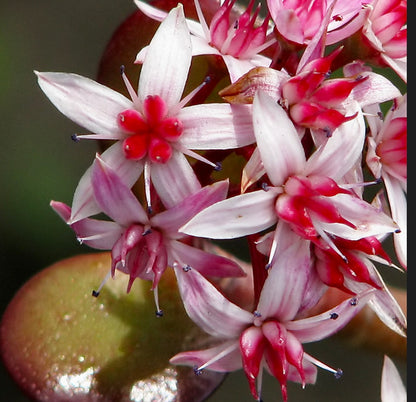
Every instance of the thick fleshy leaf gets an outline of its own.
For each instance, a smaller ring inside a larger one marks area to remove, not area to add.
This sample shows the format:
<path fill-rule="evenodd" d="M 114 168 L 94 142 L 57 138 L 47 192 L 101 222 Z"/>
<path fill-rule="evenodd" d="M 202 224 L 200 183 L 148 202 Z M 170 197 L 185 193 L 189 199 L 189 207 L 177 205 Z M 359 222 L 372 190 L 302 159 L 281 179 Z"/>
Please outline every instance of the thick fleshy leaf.
<path fill-rule="evenodd" d="M 184 16 L 182 4 L 179 4 L 176 8 L 172 9 L 160 25 L 151 42 L 147 51 L 144 63 L 143 63 L 139 81 L 138 96 L 141 104 L 143 104 L 145 98 L 150 95 L 157 95 L 161 97 L 167 106 L 168 110 L 179 103 L 181 97 L 184 89 L 192 57 L 190 35 Z"/>
<path fill-rule="evenodd" d="M 307 343 L 321 340 L 332 335 L 344 327 L 369 301 L 373 295 L 374 290 L 370 290 L 361 294 L 348 299 L 344 301 L 337 306 L 325 312 L 318 315 L 298 320 L 285 323 L 287 329 L 295 335 L 301 343 Z"/>
<path fill-rule="evenodd" d="M 41 88 L 58 110 L 71 120 L 95 134 L 94 138 L 120 139 L 125 135 L 118 126 L 117 119 L 118 114 L 126 109 L 132 108 L 132 102 L 121 94 L 88 78 L 75 74 L 48 72 L 35 72 L 38 77 L 38 81 Z"/>
<path fill-rule="evenodd" d="M 258 147 L 263 164 L 272 183 L 276 186 L 282 185 L 290 175 L 300 173 L 304 167 L 305 163 L 305 156 L 303 148 L 297 132 L 293 124 L 285 111 L 270 97 L 266 94 L 260 91 L 255 97 L 253 105 L 253 119 L 254 129 Z"/>
<path fill-rule="evenodd" d="M 180 203 L 173 207 L 156 215 L 150 219 L 153 227 L 162 227 L 165 234 L 167 234 L 171 237 L 181 237 L 181 235 L 177 233 L 179 228 L 187 222 L 199 212 L 209 206 L 226 198 L 228 190 L 228 180 L 223 180 L 207 186 L 183 199 Z"/>
<path fill-rule="evenodd" d="M 243 329 L 253 321 L 253 315 L 227 300 L 211 283 L 195 270 L 184 270 L 178 267 L 175 271 L 181 296 L 186 310 L 190 318 L 202 329 L 206 332 L 215 337 L 230 339 L 238 337 Z"/>
<path fill-rule="evenodd" d="M 111 261 L 109 253 L 99 253 L 79 256 L 61 261 L 41 271 L 28 281 L 16 294 L 5 311 L 1 321 L 0 349 L 3 362 L 12 377 L 30 399 L 41 401 L 99 401 L 142 402 L 146 400 L 175 400 L 179 402 L 190 401 L 189 396 L 193 394 L 192 401 L 204 401 L 223 379 L 223 375 L 212 372 L 204 373 L 203 378 L 196 377 L 192 368 L 173 367 L 168 363 L 171 356 L 181 351 L 181 347 L 196 348 L 194 344 L 183 345 L 184 338 L 196 329 L 186 315 L 177 291 L 175 278 L 172 272 L 165 274 L 158 287 L 160 299 L 164 301 L 164 318 L 155 317 L 153 295 L 147 282 L 136 280 L 130 293 L 125 292 L 129 276 L 120 274 L 108 282 L 97 299 L 91 296 L 91 291 L 110 270 Z"/>
<path fill-rule="evenodd" d="M 93 166 L 92 177 L 92 184 L 95 198 L 102 211 L 108 216 L 118 223 L 122 225 L 128 226 L 133 223 L 137 223 L 148 224 L 148 216 L 135 196 L 129 188 L 123 183 L 118 175 L 97 156 Z"/>
<path fill-rule="evenodd" d="M 215 204 L 202 211 L 181 228 L 180 231 L 190 235 L 207 238 L 222 239 L 236 238 L 264 230 L 276 223 L 277 217 L 274 208 L 276 198 L 279 193 L 277 188 L 271 187 L 266 191 L 262 190 L 240 195 Z"/>
<path fill-rule="evenodd" d="M 178 115 L 184 127 L 184 131 L 180 139 L 181 144 L 189 149 L 201 150 L 206 149 L 227 149 L 240 147 L 251 144 L 255 142 L 252 119 L 252 105 L 207 104 L 202 104 L 183 108 Z"/>

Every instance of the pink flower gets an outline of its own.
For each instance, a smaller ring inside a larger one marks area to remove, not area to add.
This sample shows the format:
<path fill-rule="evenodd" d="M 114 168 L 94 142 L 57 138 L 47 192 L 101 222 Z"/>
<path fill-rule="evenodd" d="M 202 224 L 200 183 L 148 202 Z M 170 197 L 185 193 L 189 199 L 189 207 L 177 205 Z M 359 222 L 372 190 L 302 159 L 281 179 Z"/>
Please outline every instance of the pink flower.
<path fill-rule="evenodd" d="M 223 372 L 228 372 L 243 368 L 248 380 L 253 397 L 260 401 L 262 372 L 264 368 L 279 381 L 284 402 L 287 401 L 287 381 L 301 382 L 303 386 L 315 382 L 317 373 L 316 365 L 331 371 L 337 378 L 343 371 L 333 369 L 304 352 L 302 343 L 317 341 L 326 338 L 341 329 L 370 299 L 371 291 L 347 300 L 330 310 L 316 316 L 305 317 L 306 306 L 305 301 L 309 284 L 311 264 L 308 244 L 298 237 L 284 252 L 277 263 L 269 272 L 254 313 L 245 310 L 227 300 L 217 289 L 198 273 L 193 271 L 176 271 L 179 287 L 186 311 L 192 320 L 205 331 L 217 339 L 217 344 L 209 349 L 184 352 L 178 354 L 169 361 L 174 364 L 192 365 L 198 375 L 205 369 Z M 298 318 L 302 311 L 304 317 Z"/>
<path fill-rule="evenodd" d="M 178 228 L 200 210 L 226 197 L 228 186 L 228 181 L 222 181 L 203 188 L 173 207 L 152 216 L 148 215 L 130 189 L 111 168 L 98 155 L 92 167 L 92 186 L 95 199 L 99 207 L 111 220 L 101 220 L 85 218 L 70 224 L 71 208 L 60 202 L 52 201 L 51 206 L 71 227 L 75 232 L 79 241 L 93 248 L 111 250 L 112 256 L 111 274 L 114 275 L 117 269 L 129 275 L 130 279 L 127 291 L 129 291 L 134 280 L 138 278 L 153 281 L 152 289 L 156 289 L 161 276 L 168 266 L 180 269 L 187 267 L 195 269 L 205 275 L 221 277 L 230 276 L 241 276 L 245 274 L 236 263 L 226 258 L 208 253 L 192 246 L 189 238 L 183 234 L 178 232 Z"/>
<path fill-rule="evenodd" d="M 327 13 L 330 12 L 330 20 L 326 30 L 327 34 L 326 44 L 329 45 L 344 39 L 352 34 L 362 26 L 363 22 L 363 15 L 362 6 L 365 2 L 361 0 L 340 0 L 336 1 L 330 0 L 267 0 L 268 8 L 277 29 L 282 36 L 288 40 L 303 45 L 310 42 L 325 21 Z"/>
<path fill-rule="evenodd" d="M 170 12 L 157 31 L 148 48 L 146 60 L 142 67 L 137 94 L 131 86 L 124 74 L 122 75 L 131 96 L 131 100 L 112 90 L 89 79 L 73 74 L 36 72 L 40 87 L 59 110 L 68 117 L 95 134 L 80 135 L 75 138 L 115 140 L 118 157 L 132 161 L 131 166 L 136 165 L 137 178 L 144 169 L 147 198 L 150 205 L 149 185 L 150 177 L 159 196 L 167 206 L 175 205 L 188 195 L 200 189 L 200 185 L 185 156 L 186 155 L 202 160 L 216 167 L 215 163 L 209 161 L 191 150 L 222 149 L 237 148 L 254 142 L 250 108 L 240 105 L 218 104 L 206 104 L 184 107 L 196 91 L 181 100 L 192 57 L 190 34 L 184 18 L 183 8 L 180 4 Z"/>
<path fill-rule="evenodd" d="M 187 23 L 191 32 L 192 48 L 192 55 L 218 55 L 222 57 L 229 71 L 231 82 L 233 82 L 252 68 L 258 66 L 269 66 L 272 60 L 259 54 L 263 50 L 268 47 L 276 41 L 271 35 L 272 29 L 269 28 L 269 16 L 264 19 L 261 25 L 257 25 L 257 21 L 260 5 L 253 11 L 255 0 L 251 0 L 246 9 L 237 19 L 233 8 L 237 0 L 227 0 L 221 5 L 208 26 L 198 0 L 194 1 L 200 23 L 187 19 Z M 144 14 L 161 22 L 167 13 L 153 7 L 142 1 L 135 0 L 136 4 Z M 145 57 L 146 48 L 136 57 L 136 62 L 142 62 Z"/>
<path fill-rule="evenodd" d="M 216 238 L 231 238 L 259 232 L 282 222 L 288 224 L 293 231 L 304 238 L 315 242 L 322 238 L 331 248 L 340 253 L 331 239 L 334 236 L 349 240 L 356 240 L 371 236 L 393 232 L 399 229 L 391 218 L 360 198 L 344 185 L 337 184 L 356 164 L 360 160 L 365 138 L 365 128 L 363 118 L 356 106 L 357 118 L 344 123 L 307 159 L 301 142 L 295 128 L 284 110 L 267 95 L 259 91 L 254 100 L 253 109 L 253 118 L 259 158 L 271 184 L 266 184 L 263 189 L 236 196 L 215 204 L 198 214 L 181 229 L 186 233 L 197 236 Z M 276 228 L 274 244 L 279 244 L 279 232 Z M 272 252 L 270 261 L 274 258 Z"/>
<path fill-rule="evenodd" d="M 375 59 L 384 66 L 386 65 L 390 67 L 405 81 L 407 80 L 407 0 L 374 0 L 368 6 L 370 11 L 364 25 L 362 32 L 364 39 L 364 43 L 376 52 Z"/>
<path fill-rule="evenodd" d="M 400 233 L 394 233 L 394 240 L 396 253 L 403 267 L 407 267 L 407 201 L 406 197 L 407 189 L 407 96 L 405 95 L 395 99 L 393 106 L 385 117 L 384 121 L 379 118 L 381 112 L 379 107 L 375 106 L 367 108 L 368 113 L 367 120 L 368 120 L 371 134 L 368 138 L 368 150 L 366 156 L 366 161 L 368 166 L 375 177 L 382 180 L 385 186 L 390 210 L 393 218 L 400 227 Z"/>

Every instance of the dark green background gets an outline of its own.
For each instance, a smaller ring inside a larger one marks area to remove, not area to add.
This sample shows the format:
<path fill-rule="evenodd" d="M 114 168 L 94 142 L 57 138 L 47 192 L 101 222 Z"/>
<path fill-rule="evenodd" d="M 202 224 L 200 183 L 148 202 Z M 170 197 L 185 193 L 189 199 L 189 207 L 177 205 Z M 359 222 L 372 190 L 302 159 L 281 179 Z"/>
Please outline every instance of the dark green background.
<path fill-rule="evenodd" d="M 48 0 L 30 1 L 26 0 L 2 1 L 0 12 L 0 112 L 1 116 L 0 175 L 0 266 L 0 307 L 2 313 L 14 294 L 27 279 L 43 268 L 56 261 L 77 254 L 91 251 L 76 242 L 72 232 L 49 207 L 49 201 L 53 199 L 70 203 L 78 180 L 93 159 L 96 149 L 95 142 L 72 143 L 70 136 L 81 130 L 57 111 L 39 89 L 33 70 L 75 72 L 95 79 L 100 56 L 109 38 L 120 22 L 136 9 L 132 0 L 94 0 L 70 1 Z M 319 371 L 317 384 L 302 391 L 298 384 L 289 384 L 289 401 L 344 401 L 371 402 L 380 400 L 380 379 L 383 357 L 381 353 L 358 350 L 334 340 L 327 340 L 317 344 L 305 345 L 306 351 L 330 365 L 343 368 L 345 376 L 339 381 L 323 370 Z M 252 401 L 244 375 L 239 372 L 229 375 L 223 386 L 210 400 L 215 402 L 230 401 Z M 0 364 L 0 401 L 26 401 Z M 278 383 L 267 376 L 264 380 L 264 401 L 277 401 L 281 399 Z M 401 274 L 394 272 L 388 276 L 390 282 L 404 286 L 404 280 Z M 395 360 L 405 381 L 405 362 Z"/>

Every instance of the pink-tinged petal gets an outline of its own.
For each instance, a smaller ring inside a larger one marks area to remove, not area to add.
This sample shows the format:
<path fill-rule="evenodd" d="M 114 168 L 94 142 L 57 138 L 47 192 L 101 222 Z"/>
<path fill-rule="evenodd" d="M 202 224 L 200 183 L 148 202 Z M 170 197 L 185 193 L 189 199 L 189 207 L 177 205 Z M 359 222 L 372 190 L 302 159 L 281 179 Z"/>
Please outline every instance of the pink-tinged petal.
<path fill-rule="evenodd" d="M 399 304 L 386 286 L 382 277 L 371 261 L 367 259 L 364 259 L 371 277 L 372 281 L 377 284 L 379 289 L 376 289 L 373 296 L 369 302 L 369 306 L 378 316 L 381 321 L 388 327 L 400 335 L 406 337 L 407 331 L 407 319 Z M 358 294 L 368 289 L 368 285 L 363 283 L 358 282 L 353 279 L 346 277 L 345 282 L 346 286 L 354 292 Z"/>
<path fill-rule="evenodd" d="M 210 46 L 206 39 L 200 36 L 191 35 L 192 51 L 192 55 L 194 56 L 203 55 L 207 55 L 211 54 L 221 56 L 221 53 L 214 47 Z M 190 20 L 187 20 L 187 22 L 191 32 L 195 30 L 191 28 L 190 23 L 189 25 Z"/>
<path fill-rule="evenodd" d="M 386 175 L 388 177 L 383 177 L 389 200 L 392 217 L 400 229 L 400 233 L 394 233 L 394 243 L 396 254 L 403 267 L 407 268 L 407 200 L 406 195 L 402 188 L 400 181 Z"/>
<path fill-rule="evenodd" d="M 103 221 L 92 219 L 83 219 L 73 224 L 70 225 L 76 234 L 78 240 L 82 243 L 96 249 L 106 250 L 110 250 L 116 242 L 123 230 L 119 225 L 114 222 L 108 221 Z M 51 201 L 50 205 L 61 217 L 67 224 L 71 214 L 71 208 L 63 203 L 54 201 Z"/>
<path fill-rule="evenodd" d="M 255 97 L 253 105 L 253 121 L 255 134 L 258 148 L 260 152 L 263 164 L 272 183 L 276 186 L 282 185 L 287 179 L 291 175 L 301 172 L 305 164 L 305 156 L 303 148 L 297 132 L 293 124 L 281 106 L 276 103 L 273 99 L 264 93 L 259 91 Z"/>
<path fill-rule="evenodd" d="M 392 360 L 386 355 L 384 357 L 382 373 L 381 382 L 381 402 L 407 402 L 407 393 L 405 387 L 398 371 Z"/>
<path fill-rule="evenodd" d="M 354 228 L 344 225 L 319 222 L 324 230 L 339 237 L 351 240 L 358 240 L 365 237 L 376 236 L 398 231 L 399 227 L 390 217 L 367 202 L 357 197 L 344 194 L 338 194 L 335 196 L 331 197 L 331 201 L 342 217 L 356 226 Z"/>
<path fill-rule="evenodd" d="M 100 158 L 96 156 L 92 170 L 92 184 L 95 198 L 97 203 L 102 211 L 116 222 L 122 225 L 128 226 L 133 223 L 137 223 L 148 224 L 148 216 L 130 188 L 125 185 L 117 174 Z"/>
<path fill-rule="evenodd" d="M 285 249 L 280 250 L 276 253 L 275 258 L 263 287 L 257 308 L 258 313 L 263 317 L 272 317 L 276 318 L 281 322 L 289 321 L 294 318 L 297 313 L 302 302 L 304 293 L 311 273 L 311 267 L 310 246 L 308 242 L 298 236 L 292 235 L 286 231 L 282 231 L 279 233 L 287 234 L 293 239 L 293 243 Z M 275 239 L 276 243 L 279 244 L 279 239 Z"/>
<path fill-rule="evenodd" d="M 153 184 L 162 202 L 166 208 L 172 208 L 186 198 L 201 189 L 201 185 L 191 166 L 183 153 L 174 150 L 169 161 L 163 164 L 155 163 L 151 165 L 151 176 Z"/>
<path fill-rule="evenodd" d="M 266 229 L 276 223 L 277 218 L 274 210 L 274 206 L 276 198 L 279 193 L 278 189 L 272 187 L 265 191 L 258 191 L 237 196 L 215 204 L 209 207 L 198 214 L 179 230 L 193 236 L 217 239 L 227 239 L 240 237 Z"/>
<path fill-rule="evenodd" d="M 163 21 L 156 32 L 149 46 L 141 72 L 139 82 L 138 97 L 142 105 L 147 96 L 152 95 L 157 95 L 161 97 L 167 106 L 168 110 L 178 104 L 182 95 L 190 66 L 192 56 L 191 49 L 190 33 L 186 23 L 183 11 L 183 7 L 180 3 L 176 8 L 172 9 Z"/>
<path fill-rule="evenodd" d="M 74 74 L 47 72 L 35 72 L 38 78 L 39 85 L 43 91 L 59 111 L 71 120 L 95 134 L 97 139 L 121 139 L 124 135 L 118 125 L 117 120 L 118 114 L 123 111 L 132 107 L 132 102 L 119 93 L 90 79 Z"/>
<path fill-rule="evenodd" d="M 189 149 L 201 150 L 206 149 L 223 149 L 236 148 L 251 144 L 255 142 L 252 119 L 252 105 L 209 104 L 203 104 L 187 107 L 181 110 L 178 116 L 184 126 L 184 130 L 180 139 L 180 143 L 184 146 Z"/>
<path fill-rule="evenodd" d="M 344 327 L 369 301 L 373 295 L 374 291 L 370 290 L 346 300 L 341 303 L 332 309 L 318 315 L 294 321 L 287 322 L 286 325 L 287 330 L 293 333 L 301 343 L 306 343 L 320 340 L 330 336 Z"/>
<path fill-rule="evenodd" d="M 380 56 L 382 60 L 396 72 L 405 83 L 407 83 L 407 57 L 405 57 L 394 59 L 383 53 Z"/>
<path fill-rule="evenodd" d="M 353 88 L 349 97 L 344 103 L 346 104 L 351 101 L 356 101 L 363 107 L 373 104 L 377 104 L 385 102 L 401 96 L 401 93 L 397 87 L 388 79 L 380 74 L 377 74 L 373 72 L 363 72 L 362 76 L 367 78 L 354 88 Z"/>
<path fill-rule="evenodd" d="M 129 188 L 137 181 L 143 170 L 143 163 L 139 161 L 130 160 L 124 157 L 124 154 L 121 142 L 116 142 L 101 155 L 101 159 L 114 170 L 114 171 Z M 80 180 L 75 191 L 72 204 L 72 212 L 69 224 L 87 217 L 94 215 L 102 211 L 96 202 L 93 193 L 93 188 L 91 182 L 92 167 L 91 165 L 83 175 Z"/>
<path fill-rule="evenodd" d="M 167 12 L 157 8 L 150 5 L 146 2 L 137 0 L 134 0 L 134 2 L 139 9 L 147 16 L 150 18 L 160 22 L 164 20 L 168 14 Z"/>
<path fill-rule="evenodd" d="M 234 338 L 238 337 L 243 329 L 253 321 L 253 315 L 227 300 L 211 283 L 195 270 L 184 270 L 178 267 L 175 271 L 181 296 L 188 315 L 202 330 L 216 337 L 225 338 Z"/>
<path fill-rule="evenodd" d="M 203 350 L 183 352 L 179 353 L 170 359 L 170 364 L 192 366 L 197 368 L 205 365 L 205 363 L 210 362 L 206 369 L 222 372 L 231 372 L 240 369 L 242 366 L 241 356 L 237 340 L 232 340 L 224 342 L 217 346 Z"/>
<path fill-rule="evenodd" d="M 184 198 L 181 202 L 165 211 L 158 214 L 151 218 L 151 226 L 163 228 L 165 234 L 172 238 L 179 238 L 184 236 L 179 234 L 178 233 L 178 229 L 192 218 L 199 212 L 211 205 L 225 199 L 227 195 L 229 184 L 228 180 L 224 180 L 204 187 L 200 190 Z"/>
<path fill-rule="evenodd" d="M 170 245 L 172 254 L 174 254 L 175 258 L 183 264 L 187 268 L 195 269 L 204 276 L 217 277 L 241 277 L 246 275 L 245 271 L 235 262 L 227 258 L 218 255 L 212 254 L 177 241 L 172 241 Z"/>
<path fill-rule="evenodd" d="M 347 111 L 348 115 L 358 113 L 355 118 L 342 124 L 332 134 L 311 156 L 306 163 L 305 169 L 303 173 L 308 176 L 316 175 L 329 177 L 335 180 L 341 179 L 355 164 L 361 156 L 365 138 L 365 122 L 361 111 L 357 103 L 351 104 Z"/>

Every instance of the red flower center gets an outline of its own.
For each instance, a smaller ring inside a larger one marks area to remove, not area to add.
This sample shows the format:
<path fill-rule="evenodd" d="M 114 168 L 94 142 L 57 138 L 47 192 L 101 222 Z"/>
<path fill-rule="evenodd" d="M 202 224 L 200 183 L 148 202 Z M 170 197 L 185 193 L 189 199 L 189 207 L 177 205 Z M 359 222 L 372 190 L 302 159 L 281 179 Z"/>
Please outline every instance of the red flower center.
<path fill-rule="evenodd" d="M 171 117 L 167 117 L 167 112 L 165 103 L 158 95 L 146 97 L 143 106 L 143 114 L 133 109 L 128 109 L 122 112 L 118 116 L 118 123 L 121 128 L 131 135 L 124 140 L 123 144 L 123 148 L 126 158 L 131 159 L 139 160 L 143 158 L 147 155 L 152 162 L 165 163 L 169 160 L 172 154 L 172 147 L 171 143 L 177 140 L 183 132 L 183 125 L 179 119 Z"/>

